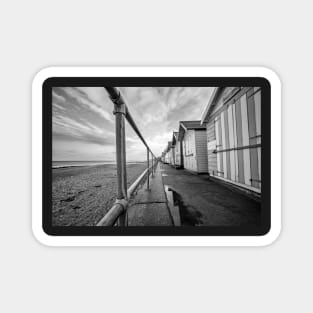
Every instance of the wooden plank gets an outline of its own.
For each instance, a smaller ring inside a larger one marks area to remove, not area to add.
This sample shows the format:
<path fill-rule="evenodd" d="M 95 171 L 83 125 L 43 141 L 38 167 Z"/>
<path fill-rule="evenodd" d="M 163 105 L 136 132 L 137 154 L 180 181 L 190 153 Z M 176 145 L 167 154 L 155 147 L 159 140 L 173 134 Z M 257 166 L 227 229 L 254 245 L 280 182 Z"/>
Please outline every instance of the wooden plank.
<path fill-rule="evenodd" d="M 225 110 L 221 115 L 221 123 L 222 141 L 222 148 L 224 149 L 228 148 L 226 146 L 226 142 L 225 125 Z M 222 152 L 223 160 L 223 177 L 227 178 L 227 167 L 226 152 Z"/>
<path fill-rule="evenodd" d="M 241 111 L 241 104 L 240 100 L 238 100 L 235 105 L 236 117 L 236 126 L 237 144 L 237 148 L 239 145 L 239 147 L 243 146 L 242 130 Z M 244 183 L 244 166 L 243 151 L 237 151 L 238 161 L 238 178 L 240 183 Z"/>
<path fill-rule="evenodd" d="M 223 147 L 222 138 L 222 132 L 221 117 L 219 117 L 217 121 L 218 126 L 219 140 L 219 146 L 221 147 L 217 147 L 218 149 L 216 150 L 218 150 Z M 223 158 L 223 154 L 222 153 L 218 153 L 218 156 L 220 164 L 220 169 L 219 176 L 220 176 L 224 175 L 222 174 L 224 170 Z"/>
<path fill-rule="evenodd" d="M 261 135 L 261 91 L 260 89 L 255 93 L 254 97 L 255 105 L 256 125 L 256 135 L 262 136 Z M 259 179 L 261 182 L 261 148 L 259 148 L 257 149 L 258 161 L 258 173 Z M 261 137 L 257 137 L 257 143 L 261 144 Z M 261 188 L 261 183 L 259 183 L 259 187 Z"/>
<path fill-rule="evenodd" d="M 237 147 L 237 129 L 236 112 L 236 104 L 235 102 L 232 106 L 233 113 L 232 111 L 233 116 L 233 120 L 234 138 L 234 147 Z M 238 165 L 238 151 L 234 151 L 235 161 L 235 181 L 239 181 L 239 177 L 238 170 L 239 170 Z"/>
<path fill-rule="evenodd" d="M 256 129 L 256 135 L 259 136 L 261 135 L 261 91 L 259 90 L 254 96 L 255 107 L 255 111 Z M 261 141 L 261 137 L 258 137 L 257 140 L 258 142 L 256 143 L 260 143 Z"/>
<path fill-rule="evenodd" d="M 195 144 L 197 168 L 197 172 L 202 173 L 207 173 L 208 171 L 208 156 L 207 139 L 207 135 L 206 130 L 195 130 Z"/>
<path fill-rule="evenodd" d="M 217 118 L 214 120 L 215 130 L 216 137 L 217 151 L 218 149 L 220 144 L 219 127 L 218 123 L 218 119 Z M 220 155 L 221 154 L 217 153 L 217 171 L 220 172 L 221 172 L 221 170 Z"/>
<path fill-rule="evenodd" d="M 229 146 L 230 148 L 234 148 L 234 131 L 233 118 L 233 114 L 232 105 L 230 105 L 228 109 L 228 115 L 229 141 Z M 234 181 L 235 181 L 235 157 L 234 150 L 233 150 L 231 151 L 230 152 L 230 179 Z"/>
<path fill-rule="evenodd" d="M 248 118 L 249 134 L 250 138 L 249 139 L 250 145 L 258 144 L 257 143 L 257 139 L 256 134 L 257 136 L 256 127 L 256 120 L 255 107 L 254 96 L 248 98 L 247 111 L 248 109 Z M 250 156 L 251 178 L 251 183 L 253 187 L 259 188 L 259 183 L 258 162 L 258 155 L 257 150 L 258 149 L 254 148 L 250 150 Z"/>
<path fill-rule="evenodd" d="M 229 143 L 229 133 L 228 116 L 228 110 L 225 110 L 224 113 L 224 119 L 225 135 L 226 143 L 226 147 L 228 150 L 230 146 Z M 230 157 L 230 152 L 228 151 L 226 151 L 226 162 L 227 172 L 227 176 L 224 178 L 231 179 L 231 174 Z"/>
<path fill-rule="evenodd" d="M 241 110 L 241 114 L 242 134 L 242 144 L 245 146 L 249 145 L 249 137 L 248 120 L 247 103 L 247 99 L 246 95 L 244 95 L 240 98 Z M 247 185 L 251 185 L 251 179 L 250 160 L 250 156 L 249 149 L 244 149 L 243 152 L 244 175 L 244 183 Z"/>
<path fill-rule="evenodd" d="M 261 181 L 261 147 L 259 148 L 257 148 L 258 158 L 258 164 L 259 180 Z M 259 188 L 260 186 L 261 188 L 261 183 L 260 184 Z"/>

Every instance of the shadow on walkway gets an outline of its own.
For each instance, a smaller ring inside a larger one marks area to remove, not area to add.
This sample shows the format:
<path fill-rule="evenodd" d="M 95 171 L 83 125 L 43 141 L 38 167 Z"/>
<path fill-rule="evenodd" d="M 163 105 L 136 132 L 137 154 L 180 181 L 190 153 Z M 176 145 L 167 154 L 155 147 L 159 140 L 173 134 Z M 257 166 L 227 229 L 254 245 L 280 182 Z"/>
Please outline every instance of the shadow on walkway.
<path fill-rule="evenodd" d="M 178 207 L 182 226 L 228 226 L 251 225 L 260 225 L 260 203 L 256 200 L 249 198 L 243 194 L 230 189 L 219 183 L 209 179 L 209 175 L 197 175 L 184 170 L 178 170 L 166 164 L 161 164 L 161 170 L 164 186 L 173 192 L 173 197 L 174 205 Z"/>

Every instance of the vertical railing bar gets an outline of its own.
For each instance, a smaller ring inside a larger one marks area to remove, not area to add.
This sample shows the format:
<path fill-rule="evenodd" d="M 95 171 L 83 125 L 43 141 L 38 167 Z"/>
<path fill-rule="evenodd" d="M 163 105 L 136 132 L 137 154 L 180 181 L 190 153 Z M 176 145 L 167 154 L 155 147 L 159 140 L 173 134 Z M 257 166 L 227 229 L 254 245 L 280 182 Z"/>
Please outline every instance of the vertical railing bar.
<path fill-rule="evenodd" d="M 122 114 L 117 114 L 119 113 L 115 112 L 115 124 L 116 128 L 115 132 L 116 136 L 116 154 L 117 174 L 117 199 L 123 199 L 123 178 L 122 153 L 122 136 L 121 134 L 122 130 L 121 128 Z"/>
<path fill-rule="evenodd" d="M 127 173 L 126 154 L 126 145 L 125 126 L 125 118 L 123 114 L 122 123 L 122 145 L 122 163 L 123 167 L 122 171 L 123 173 L 123 193 L 124 199 L 127 199 Z"/>
<path fill-rule="evenodd" d="M 127 182 L 126 159 L 126 149 L 125 128 L 125 124 L 126 106 L 123 100 L 119 97 L 112 99 L 114 103 L 115 126 L 116 142 L 116 155 L 117 177 L 117 200 L 127 200 Z M 117 224 L 120 226 L 125 226 L 126 216 L 125 211 L 118 217 Z M 123 209 L 126 210 L 126 208 Z"/>
<path fill-rule="evenodd" d="M 153 178 L 156 172 L 156 158 L 140 132 L 127 107 L 124 99 L 120 91 L 115 87 L 104 87 L 108 93 L 114 105 L 115 124 L 116 144 L 116 153 L 117 175 L 117 203 L 116 207 L 119 208 L 122 206 L 124 210 L 118 219 L 117 224 L 124 227 L 127 223 L 127 214 L 125 213 L 128 205 L 127 186 L 127 175 L 126 152 L 125 122 L 125 118 L 129 122 L 133 129 L 147 148 L 147 189 L 150 190 L 150 170 Z M 151 154 L 151 169 L 150 166 L 150 152 Z"/>

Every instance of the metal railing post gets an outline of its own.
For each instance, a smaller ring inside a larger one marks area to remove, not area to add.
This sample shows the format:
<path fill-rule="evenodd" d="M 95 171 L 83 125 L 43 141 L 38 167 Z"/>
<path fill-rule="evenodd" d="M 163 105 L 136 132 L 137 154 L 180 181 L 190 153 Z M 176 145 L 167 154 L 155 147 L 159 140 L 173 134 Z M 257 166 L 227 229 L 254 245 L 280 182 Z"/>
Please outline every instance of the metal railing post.
<path fill-rule="evenodd" d="M 150 175 L 149 170 L 149 150 L 147 147 L 147 170 L 148 168 L 147 175 L 148 175 L 147 178 L 147 190 L 149 190 L 149 173 Z"/>
<path fill-rule="evenodd" d="M 126 102 L 122 94 L 118 88 L 105 86 L 105 88 L 114 104 L 115 125 L 116 143 L 116 153 L 117 175 L 117 199 L 111 208 L 97 224 L 97 226 L 113 226 L 117 220 L 118 226 L 123 226 L 127 225 L 127 219 L 128 197 L 130 197 L 147 174 L 147 190 L 150 190 L 150 170 L 153 178 L 156 172 L 157 159 L 152 152 L 138 128 L 127 107 Z M 127 190 L 127 178 L 126 155 L 125 119 L 126 119 L 147 149 L 147 168 Z M 150 169 L 150 152 L 151 154 L 151 160 L 152 164 Z"/>
<path fill-rule="evenodd" d="M 117 174 L 117 199 L 120 200 L 124 199 L 127 200 L 127 183 L 126 160 L 126 151 L 125 128 L 125 124 L 126 106 L 124 102 L 120 99 L 114 99 L 114 108 L 115 122 L 116 144 L 116 152 Z M 118 226 L 124 226 L 125 224 L 126 216 L 124 211 L 118 219 Z"/>

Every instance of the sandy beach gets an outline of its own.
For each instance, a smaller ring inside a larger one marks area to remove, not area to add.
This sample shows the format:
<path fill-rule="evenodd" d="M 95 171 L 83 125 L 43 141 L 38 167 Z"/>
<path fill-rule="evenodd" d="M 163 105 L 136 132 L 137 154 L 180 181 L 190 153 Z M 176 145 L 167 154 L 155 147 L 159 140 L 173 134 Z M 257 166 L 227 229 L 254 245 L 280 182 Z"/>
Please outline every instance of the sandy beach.
<path fill-rule="evenodd" d="M 62 168 L 54 168 L 52 171 L 52 224 L 55 226 L 93 226 L 102 218 L 112 205 L 116 198 L 117 181 L 116 178 L 116 165 L 110 164 L 105 165 L 85 166 Z M 136 164 L 128 164 L 127 167 L 128 186 L 130 186 L 146 167 L 146 163 L 138 163 Z"/>

